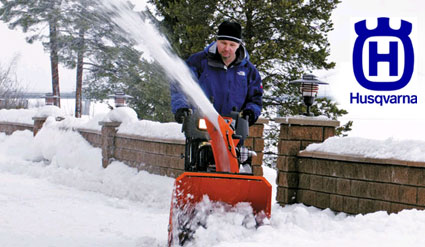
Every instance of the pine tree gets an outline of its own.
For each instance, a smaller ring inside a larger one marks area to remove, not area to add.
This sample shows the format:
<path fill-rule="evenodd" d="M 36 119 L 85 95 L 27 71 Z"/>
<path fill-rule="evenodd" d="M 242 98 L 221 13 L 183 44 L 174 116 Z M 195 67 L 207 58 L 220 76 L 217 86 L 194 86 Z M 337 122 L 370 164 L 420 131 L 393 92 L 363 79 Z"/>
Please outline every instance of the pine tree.
<path fill-rule="evenodd" d="M 264 102 L 263 116 L 268 117 L 298 115 L 306 112 L 302 97 L 296 85 L 289 84 L 288 82 L 299 78 L 305 73 L 310 73 L 314 70 L 325 69 L 332 69 L 336 64 L 327 60 L 329 53 L 329 43 L 326 35 L 334 28 L 330 18 L 332 10 L 336 8 L 340 0 L 284 0 L 280 1 L 268 0 L 259 1 L 251 0 L 149 0 L 158 10 L 158 19 L 173 45 L 183 59 L 187 58 L 191 54 L 201 50 L 209 43 L 215 40 L 218 25 L 225 20 L 229 20 L 239 22 L 243 28 L 242 36 L 244 44 L 250 54 L 250 60 L 257 68 L 262 76 L 264 91 L 263 104 Z M 316 101 L 311 110 L 316 115 L 326 115 L 333 120 L 347 113 L 344 109 L 339 109 L 335 103 L 325 98 Z M 272 147 L 275 143 L 277 126 L 271 126 L 266 133 L 267 143 Z M 352 122 L 348 122 L 345 126 L 338 129 L 338 135 L 350 130 Z"/>
<path fill-rule="evenodd" d="M 63 6 L 62 12 L 63 26 L 62 35 L 60 40 L 62 47 L 59 54 L 61 59 L 65 66 L 72 69 L 76 68 L 76 94 L 75 117 L 81 117 L 83 78 L 84 70 L 90 71 L 92 67 L 102 67 L 102 61 L 98 61 L 95 54 L 104 52 L 103 47 L 108 46 L 106 43 L 110 43 L 114 46 L 120 46 L 120 43 L 125 42 L 123 38 L 119 36 L 110 21 L 102 11 L 97 1 L 83 0 L 68 0 L 66 5 Z"/>
<path fill-rule="evenodd" d="M 76 101 L 75 116 L 80 118 L 82 105 L 82 90 L 85 86 L 85 93 L 93 99 L 102 100 L 119 90 L 134 97 L 130 102 L 130 106 L 134 107 L 140 118 L 163 121 L 171 121 L 170 103 L 167 80 L 158 69 L 156 65 L 146 62 L 142 57 L 142 53 L 136 50 L 132 41 L 127 39 L 120 30 L 110 19 L 115 15 L 111 12 L 106 12 L 99 5 L 102 1 L 80 0 L 60 0 L 10 1 L 0 0 L 4 4 L 0 8 L 0 14 L 1 20 L 8 22 L 11 28 L 22 27 L 23 31 L 29 33 L 28 42 L 32 42 L 36 40 L 42 40 L 44 47 L 51 53 L 52 69 L 52 78 L 54 95 L 59 95 L 59 74 L 57 68 L 59 62 L 72 69 L 76 68 Z M 43 23 L 47 23 L 49 27 L 49 32 L 41 28 Z"/>
<path fill-rule="evenodd" d="M 59 75 L 58 64 L 59 66 L 59 56 L 60 44 L 58 41 L 60 37 L 60 32 L 59 32 L 61 17 L 61 7 L 64 1 L 60 0 L 0 0 L 2 4 L 0 7 L 0 20 L 9 23 L 9 28 L 14 29 L 21 26 L 23 32 L 28 33 L 27 41 L 31 43 L 37 40 L 42 41 L 44 48 L 49 51 L 50 55 L 52 86 L 53 95 L 56 96 L 54 104 L 60 108 L 60 98 Z M 47 24 L 48 30 L 44 30 L 42 24 Z"/>
<path fill-rule="evenodd" d="M 216 27 L 225 19 L 239 22 L 243 28 L 243 41 L 250 55 L 250 61 L 255 65 L 262 75 L 264 90 L 265 88 L 264 103 L 267 113 L 277 113 L 281 115 L 294 115 L 302 113 L 299 103 L 301 99 L 298 90 L 293 86 L 288 85 L 288 81 L 299 78 L 303 73 L 318 69 L 332 69 L 335 64 L 326 60 L 329 54 L 329 43 L 327 39 L 327 33 L 332 30 L 331 12 L 340 1 L 336 0 L 325 1 L 321 0 L 290 0 L 279 1 L 267 0 L 263 1 L 249 0 L 150 0 L 157 8 L 162 20 L 162 25 L 169 35 L 173 45 L 179 52 L 182 58 L 187 58 L 190 54 L 202 50 L 206 44 L 213 41 L 217 32 Z"/>

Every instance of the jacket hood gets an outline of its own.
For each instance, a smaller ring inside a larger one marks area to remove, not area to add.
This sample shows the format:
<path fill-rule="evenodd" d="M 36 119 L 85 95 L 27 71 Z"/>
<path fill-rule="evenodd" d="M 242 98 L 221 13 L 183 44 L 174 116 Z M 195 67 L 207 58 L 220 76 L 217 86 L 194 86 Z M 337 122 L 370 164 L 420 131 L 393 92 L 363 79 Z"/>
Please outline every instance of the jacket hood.
<path fill-rule="evenodd" d="M 247 63 L 248 60 L 249 62 L 249 55 L 244 45 L 242 44 L 240 44 L 240 46 L 236 52 L 237 54 L 237 60 L 235 61 L 235 65 L 243 65 Z M 217 56 L 217 45 L 216 41 L 214 41 L 205 48 L 204 51 L 209 59 L 208 60 Z"/>

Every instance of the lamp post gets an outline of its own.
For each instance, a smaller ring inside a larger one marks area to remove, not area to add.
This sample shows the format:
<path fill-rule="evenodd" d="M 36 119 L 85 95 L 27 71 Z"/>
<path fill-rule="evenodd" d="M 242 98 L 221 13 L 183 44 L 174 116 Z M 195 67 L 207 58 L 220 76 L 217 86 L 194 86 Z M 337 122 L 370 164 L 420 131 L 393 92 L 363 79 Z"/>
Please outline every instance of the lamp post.
<path fill-rule="evenodd" d="M 303 96 L 305 105 L 307 106 L 307 111 L 303 114 L 307 116 L 311 116 L 314 115 L 310 113 L 310 107 L 313 105 L 315 97 L 317 97 L 317 95 L 319 88 L 319 84 L 325 85 L 329 84 L 328 83 L 318 80 L 316 75 L 311 74 L 304 74 L 301 79 L 293 80 L 295 81 L 291 81 L 288 83 L 295 84 L 300 84 L 300 90 Z"/>
<path fill-rule="evenodd" d="M 44 97 L 45 99 L 45 105 L 54 105 L 55 99 L 59 98 L 57 97 L 59 96 L 53 95 L 53 93 L 46 93 Z"/>
<path fill-rule="evenodd" d="M 123 92 L 116 92 L 115 94 L 111 95 L 109 95 L 110 98 L 114 98 L 115 106 L 116 107 L 122 107 L 127 106 L 127 99 L 133 98 L 132 96 L 124 94 Z"/>

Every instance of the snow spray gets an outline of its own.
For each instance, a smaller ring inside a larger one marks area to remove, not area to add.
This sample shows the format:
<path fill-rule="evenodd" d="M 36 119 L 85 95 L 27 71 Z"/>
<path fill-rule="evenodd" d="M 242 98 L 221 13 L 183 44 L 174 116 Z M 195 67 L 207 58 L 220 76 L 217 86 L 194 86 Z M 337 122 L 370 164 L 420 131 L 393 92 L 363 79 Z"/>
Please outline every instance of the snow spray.
<path fill-rule="evenodd" d="M 200 110 L 202 115 L 209 119 L 218 130 L 219 128 L 217 120 L 218 114 L 194 78 L 191 71 L 183 60 L 174 53 L 168 41 L 155 27 L 148 18 L 142 19 L 140 14 L 134 11 L 122 0 L 98 1 L 106 10 L 115 13 L 112 21 L 130 36 L 142 50 L 146 52 L 161 66 L 173 82 L 178 84 L 190 102 L 197 106 Z"/>
<path fill-rule="evenodd" d="M 100 5 L 104 6 L 105 10 L 114 14 L 112 21 L 117 25 L 131 38 L 132 38 L 141 49 L 146 52 L 163 68 L 167 75 L 173 82 L 178 84 L 190 102 L 197 106 L 203 116 L 210 120 L 217 130 L 221 130 L 218 123 L 218 114 L 198 84 L 195 80 L 191 71 L 184 61 L 174 53 L 168 41 L 155 27 L 148 18 L 142 19 L 141 15 L 130 8 L 124 1 L 116 0 L 109 0 L 107 1 L 99 1 Z M 221 142 L 218 146 L 222 153 L 227 153 L 225 141 L 219 137 L 217 141 Z M 223 160 L 217 161 L 223 164 L 231 164 L 228 160 L 224 160 L 226 156 L 221 156 Z M 225 172 L 230 172 L 230 165 L 223 167 Z"/>

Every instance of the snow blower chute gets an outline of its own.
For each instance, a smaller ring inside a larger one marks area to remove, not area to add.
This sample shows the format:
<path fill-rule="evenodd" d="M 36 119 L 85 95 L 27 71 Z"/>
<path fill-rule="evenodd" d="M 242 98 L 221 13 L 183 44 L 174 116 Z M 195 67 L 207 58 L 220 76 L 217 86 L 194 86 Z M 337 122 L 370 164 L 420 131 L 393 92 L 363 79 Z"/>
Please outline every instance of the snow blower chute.
<path fill-rule="evenodd" d="M 244 139 L 248 136 L 248 121 L 240 116 L 239 112 L 232 112 L 231 117 L 225 118 L 218 116 L 218 129 L 208 120 L 201 119 L 195 114 L 186 117 L 183 124 L 183 129 L 186 137 L 185 160 L 185 172 L 176 179 L 171 203 L 168 240 L 169 246 L 182 245 L 191 238 L 197 227 L 203 223 L 193 222 L 196 214 L 196 204 L 200 202 L 207 196 L 211 202 L 217 202 L 232 206 L 242 202 L 249 203 L 253 210 L 257 223 L 260 224 L 265 217 L 269 218 L 271 213 L 271 186 L 263 176 L 254 176 L 251 171 L 251 156 L 254 152 L 243 146 Z M 239 167 L 248 168 L 248 172 L 240 172 Z"/>

